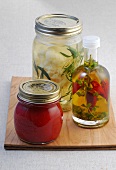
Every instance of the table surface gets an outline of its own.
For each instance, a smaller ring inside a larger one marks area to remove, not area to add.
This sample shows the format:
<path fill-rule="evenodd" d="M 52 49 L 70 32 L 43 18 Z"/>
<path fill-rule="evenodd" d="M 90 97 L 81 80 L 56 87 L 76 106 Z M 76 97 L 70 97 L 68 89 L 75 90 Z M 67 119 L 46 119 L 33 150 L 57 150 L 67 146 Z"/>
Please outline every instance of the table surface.
<path fill-rule="evenodd" d="M 64 13 L 76 16 L 82 19 L 83 23 L 83 35 L 96 35 L 100 36 L 101 40 L 101 47 L 99 50 L 99 62 L 103 65 L 109 70 L 111 77 L 111 91 L 110 93 L 113 105 L 114 113 L 116 112 L 116 99 L 115 101 L 116 91 L 115 89 L 116 85 L 116 78 L 115 74 L 116 66 L 116 51 L 115 47 L 116 43 L 116 1 L 106 0 L 80 0 L 64 0 L 60 1 L 50 0 L 19 0 L 5 0 L 0 2 L 0 68 L 1 72 L 0 77 L 0 131 L 0 170 L 26 170 L 24 169 L 33 170 L 57 170 L 61 169 L 74 170 L 111 170 L 116 169 L 116 151 L 60 151 L 8 151 L 4 150 L 4 142 L 6 127 L 7 114 L 9 101 L 11 76 L 31 76 L 32 72 L 32 42 L 35 35 L 34 28 L 34 24 L 35 18 L 41 15 L 48 13 Z"/>

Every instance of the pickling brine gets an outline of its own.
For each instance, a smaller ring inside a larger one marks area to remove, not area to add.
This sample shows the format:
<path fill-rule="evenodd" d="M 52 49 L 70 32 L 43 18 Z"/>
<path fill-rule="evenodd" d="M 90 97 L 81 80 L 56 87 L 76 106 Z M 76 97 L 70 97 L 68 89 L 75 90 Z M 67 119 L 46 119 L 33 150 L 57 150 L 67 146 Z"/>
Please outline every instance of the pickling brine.
<path fill-rule="evenodd" d="M 80 68 L 77 69 L 82 69 L 75 75 L 77 76 L 73 76 L 73 109 L 74 115 L 75 115 L 79 118 L 85 120 L 93 121 L 100 120 L 105 117 L 106 121 L 109 117 L 109 103 L 108 105 L 109 99 L 109 83 L 107 70 L 103 67 L 102 66 L 98 66 L 95 70 L 85 70 L 87 69 L 83 66 Z M 102 76 L 104 73 L 104 78 L 102 78 Z M 89 75 L 88 73 L 89 71 Z"/>
<path fill-rule="evenodd" d="M 82 43 L 81 32 L 82 28 L 81 24 L 77 18 L 64 15 L 48 15 L 47 17 L 43 16 L 41 17 L 36 19 L 36 27 L 35 27 L 37 35 L 36 36 L 33 43 L 33 79 L 48 79 L 56 82 L 60 85 L 61 89 L 61 100 L 60 102 L 64 112 L 65 111 L 71 110 L 72 86 L 72 74 L 77 66 L 79 66 L 82 62 L 83 57 L 82 52 Z M 45 24 L 46 24 L 46 29 L 43 25 L 43 31 L 40 29 L 41 25 L 38 21 L 40 21 Z M 74 25 L 76 29 L 74 31 Z M 69 27 L 70 24 L 70 29 Z"/>

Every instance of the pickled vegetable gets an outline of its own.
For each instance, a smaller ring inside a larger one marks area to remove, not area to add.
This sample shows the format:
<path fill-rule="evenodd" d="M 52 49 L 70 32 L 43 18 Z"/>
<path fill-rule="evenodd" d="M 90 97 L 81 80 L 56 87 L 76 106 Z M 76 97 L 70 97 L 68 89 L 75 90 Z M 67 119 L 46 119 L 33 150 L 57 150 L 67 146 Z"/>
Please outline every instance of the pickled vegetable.
<path fill-rule="evenodd" d="M 100 65 L 90 56 L 90 58 L 89 60 L 84 62 L 84 65 L 78 67 L 74 74 L 72 78 L 73 86 L 73 108 L 73 112 L 74 116 L 82 120 L 91 121 L 96 121 L 104 119 L 106 122 L 109 118 L 109 74 L 106 68 Z"/>
<path fill-rule="evenodd" d="M 80 43 L 79 46 L 79 50 L 78 47 L 75 45 L 72 46 L 74 47 L 64 46 L 48 46 L 41 43 L 39 43 L 39 41 L 35 39 L 33 46 L 33 78 L 35 79 L 44 78 L 49 79 L 56 82 L 60 85 L 61 89 L 61 104 L 63 108 L 64 111 L 70 110 L 71 108 L 72 89 L 72 74 L 76 67 L 80 65 L 82 61 L 82 54 L 81 50 L 82 50 Z M 65 108 L 65 104 L 67 105 Z M 68 106 L 67 104 L 68 102 Z"/>

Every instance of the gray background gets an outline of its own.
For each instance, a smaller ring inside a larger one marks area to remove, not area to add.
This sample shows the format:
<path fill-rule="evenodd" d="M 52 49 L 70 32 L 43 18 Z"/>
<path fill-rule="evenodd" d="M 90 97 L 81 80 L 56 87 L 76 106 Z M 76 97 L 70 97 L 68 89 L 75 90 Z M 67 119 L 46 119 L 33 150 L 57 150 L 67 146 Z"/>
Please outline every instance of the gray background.
<path fill-rule="evenodd" d="M 111 97 L 113 105 L 114 113 L 116 110 L 116 102 L 115 98 L 116 94 L 116 54 L 116 1 L 114 0 L 49 0 L 0 0 L 0 170 L 37 170 L 35 169 L 44 170 L 56 170 L 60 169 L 63 170 L 67 169 L 74 170 L 111 170 L 116 169 L 116 151 L 5 151 L 3 147 L 5 135 L 7 115 L 9 99 L 10 89 L 10 82 L 12 76 L 31 76 L 32 72 L 32 42 L 35 35 L 34 28 L 34 22 L 35 18 L 41 15 L 48 13 L 64 13 L 76 16 L 83 20 L 83 35 L 96 35 L 100 36 L 101 40 L 101 47 L 99 51 L 99 62 L 109 69 L 111 77 Z"/>

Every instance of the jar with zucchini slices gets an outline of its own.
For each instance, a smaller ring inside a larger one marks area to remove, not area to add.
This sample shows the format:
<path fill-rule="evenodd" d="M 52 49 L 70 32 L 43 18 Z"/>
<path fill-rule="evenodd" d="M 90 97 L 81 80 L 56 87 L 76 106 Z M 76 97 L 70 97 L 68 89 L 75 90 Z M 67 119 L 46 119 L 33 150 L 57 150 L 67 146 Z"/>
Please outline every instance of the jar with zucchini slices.
<path fill-rule="evenodd" d="M 60 102 L 63 109 L 63 111 L 67 111 L 71 110 L 72 86 L 72 73 L 74 72 L 75 68 L 81 64 L 83 60 L 82 45 L 82 39 L 81 35 L 82 31 L 82 25 L 81 21 L 77 18 L 76 17 L 62 14 L 48 14 L 50 15 L 45 15 L 38 17 L 35 21 L 35 27 L 36 35 L 33 42 L 33 60 L 32 62 L 33 74 L 32 76 L 34 80 L 39 79 L 48 79 L 56 82 L 60 85 L 61 89 L 61 100 Z"/>

